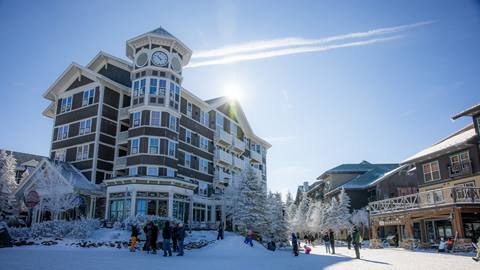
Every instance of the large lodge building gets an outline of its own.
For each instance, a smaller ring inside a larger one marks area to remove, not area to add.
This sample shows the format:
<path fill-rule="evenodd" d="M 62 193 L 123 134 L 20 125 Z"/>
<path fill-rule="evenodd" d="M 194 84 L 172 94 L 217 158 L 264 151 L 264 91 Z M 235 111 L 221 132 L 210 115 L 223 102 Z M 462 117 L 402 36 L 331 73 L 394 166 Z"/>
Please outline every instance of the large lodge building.
<path fill-rule="evenodd" d="M 225 221 L 224 200 L 225 189 L 237 188 L 243 171 L 250 167 L 266 188 L 266 154 L 271 145 L 253 132 L 238 102 L 222 97 L 204 101 L 181 86 L 183 79 L 182 70 L 189 62 L 192 52 L 186 45 L 162 28 L 154 30 L 126 41 L 126 55 L 131 62 L 101 52 L 84 67 L 73 62 L 43 95 L 52 102 L 42 114 L 53 119 L 53 124 L 50 158 L 41 162 L 37 169 L 21 185 L 16 194 L 20 198 L 35 188 L 35 179 L 46 169 L 56 170 L 72 189 L 83 196 L 83 215 L 99 217 L 114 221 L 138 214 L 154 215 L 186 222 L 195 227 L 207 227 L 219 221 Z M 45 219 L 45 213 L 39 210 L 34 213 L 35 221 Z"/>

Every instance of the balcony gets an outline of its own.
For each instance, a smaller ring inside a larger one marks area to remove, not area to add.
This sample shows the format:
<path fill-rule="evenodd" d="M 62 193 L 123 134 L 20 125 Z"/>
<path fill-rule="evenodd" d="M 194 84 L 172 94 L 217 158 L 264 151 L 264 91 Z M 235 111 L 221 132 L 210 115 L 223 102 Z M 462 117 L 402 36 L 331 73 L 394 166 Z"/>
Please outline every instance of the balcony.
<path fill-rule="evenodd" d="M 480 188 L 468 187 L 451 187 L 447 188 L 437 189 L 434 190 L 421 192 L 414 194 L 398 197 L 377 201 L 369 203 L 370 215 L 378 215 L 399 212 L 408 210 L 425 209 L 441 206 L 460 204 L 480 204 Z"/>
<path fill-rule="evenodd" d="M 125 119 L 129 118 L 129 114 L 128 111 L 129 107 L 123 107 L 125 108 L 120 108 L 119 111 L 119 120 L 124 119 Z"/>
<path fill-rule="evenodd" d="M 244 166 L 244 160 L 241 159 L 235 156 L 233 156 L 233 167 L 243 170 Z"/>
<path fill-rule="evenodd" d="M 448 168 L 450 178 L 461 176 L 473 174 L 472 173 L 471 161 L 469 159 L 468 161 L 464 161 L 449 165 Z"/>
<path fill-rule="evenodd" d="M 254 162 L 262 163 L 262 156 L 261 154 L 257 152 L 252 150 L 251 152 L 250 150 L 250 157 L 253 163 Z"/>
<path fill-rule="evenodd" d="M 233 136 L 222 129 L 218 128 L 215 133 L 215 140 L 216 142 L 225 146 L 229 146 L 231 145 L 233 140 Z"/>
<path fill-rule="evenodd" d="M 117 157 L 115 162 L 114 169 L 114 170 L 118 170 L 125 169 L 127 164 L 127 157 L 125 156 L 123 157 Z"/>
<path fill-rule="evenodd" d="M 262 171 L 259 169 L 255 167 L 251 167 L 253 172 L 254 172 L 255 176 L 259 179 L 262 179 Z"/>
<path fill-rule="evenodd" d="M 220 163 L 224 165 L 228 166 L 232 165 L 232 155 L 229 153 L 228 153 L 221 149 L 216 149 L 215 152 L 215 159 Z"/>
<path fill-rule="evenodd" d="M 243 153 L 245 150 L 245 142 L 236 137 L 233 137 L 233 146 L 232 150 L 237 151 L 235 152 Z"/>
<path fill-rule="evenodd" d="M 221 170 L 216 170 L 214 176 L 214 182 L 218 185 L 220 185 L 224 187 L 228 186 L 230 184 L 231 180 L 232 177 L 230 173 L 227 173 Z"/>
<path fill-rule="evenodd" d="M 126 144 L 128 141 L 128 131 L 122 131 L 124 132 L 119 132 L 118 134 L 117 141 L 118 139 L 118 144 Z"/>

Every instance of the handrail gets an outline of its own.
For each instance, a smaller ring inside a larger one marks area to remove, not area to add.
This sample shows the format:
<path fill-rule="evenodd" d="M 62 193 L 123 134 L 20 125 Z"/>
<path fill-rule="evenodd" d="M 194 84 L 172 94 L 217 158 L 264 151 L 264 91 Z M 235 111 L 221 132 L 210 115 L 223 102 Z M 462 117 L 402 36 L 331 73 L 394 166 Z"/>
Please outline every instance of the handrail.
<path fill-rule="evenodd" d="M 398 197 L 371 202 L 368 206 L 371 215 L 397 212 L 412 209 L 430 208 L 430 207 L 454 204 L 460 203 L 463 204 L 480 204 L 480 188 L 468 187 L 451 187 L 447 188 L 436 189 Z"/>

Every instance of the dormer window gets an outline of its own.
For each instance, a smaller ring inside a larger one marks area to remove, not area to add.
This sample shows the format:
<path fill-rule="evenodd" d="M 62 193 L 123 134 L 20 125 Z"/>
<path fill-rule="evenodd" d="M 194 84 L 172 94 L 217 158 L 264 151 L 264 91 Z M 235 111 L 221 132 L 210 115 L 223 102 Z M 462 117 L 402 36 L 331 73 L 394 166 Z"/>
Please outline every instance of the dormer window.
<path fill-rule="evenodd" d="M 439 163 L 437 160 L 424 164 L 423 165 L 423 170 L 424 178 L 425 182 L 440 180 L 441 178 L 439 167 Z"/>
<path fill-rule="evenodd" d="M 91 90 L 84 91 L 83 94 L 82 106 L 86 106 L 90 105 L 94 103 L 95 89 L 89 89 Z"/>
<path fill-rule="evenodd" d="M 72 96 L 71 96 L 61 99 L 61 108 L 60 112 L 62 113 L 71 111 L 72 105 Z"/>

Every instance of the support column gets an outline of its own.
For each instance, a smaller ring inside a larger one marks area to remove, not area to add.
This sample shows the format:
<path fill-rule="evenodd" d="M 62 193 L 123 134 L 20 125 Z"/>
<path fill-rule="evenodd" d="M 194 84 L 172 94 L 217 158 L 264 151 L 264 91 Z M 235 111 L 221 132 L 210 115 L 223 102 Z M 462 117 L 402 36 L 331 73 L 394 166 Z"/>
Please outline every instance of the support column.
<path fill-rule="evenodd" d="M 135 217 L 136 213 L 136 198 L 137 194 L 136 190 L 132 190 L 134 191 L 131 191 L 131 197 L 130 197 L 131 199 L 130 214 L 131 217 Z"/>
<path fill-rule="evenodd" d="M 211 206 L 211 210 L 210 208 L 211 214 L 211 219 L 210 221 L 215 223 L 216 221 L 217 223 L 216 216 L 216 205 L 214 204 L 212 205 Z"/>
<path fill-rule="evenodd" d="M 461 209 L 459 208 L 454 208 L 453 211 L 453 217 L 452 224 L 454 232 L 458 232 L 458 238 L 464 238 L 464 231 L 461 213 Z"/>
<path fill-rule="evenodd" d="M 93 195 L 92 197 L 90 197 L 89 214 L 88 213 L 89 218 L 93 218 L 94 216 L 94 212 L 96 199 Z"/>
<path fill-rule="evenodd" d="M 109 194 L 107 191 L 106 196 L 106 202 L 105 211 L 105 215 L 104 219 L 107 220 L 109 220 L 109 215 L 110 201 Z"/>
<path fill-rule="evenodd" d="M 168 195 L 168 217 L 169 219 L 173 219 L 173 192 L 169 192 Z"/>
<path fill-rule="evenodd" d="M 405 219 L 405 226 L 406 238 L 409 239 L 413 239 L 414 237 L 413 223 L 412 222 L 410 216 L 407 216 Z"/>
<path fill-rule="evenodd" d="M 188 220 L 189 226 L 191 226 L 193 221 L 193 196 L 189 197 L 189 215 Z"/>

